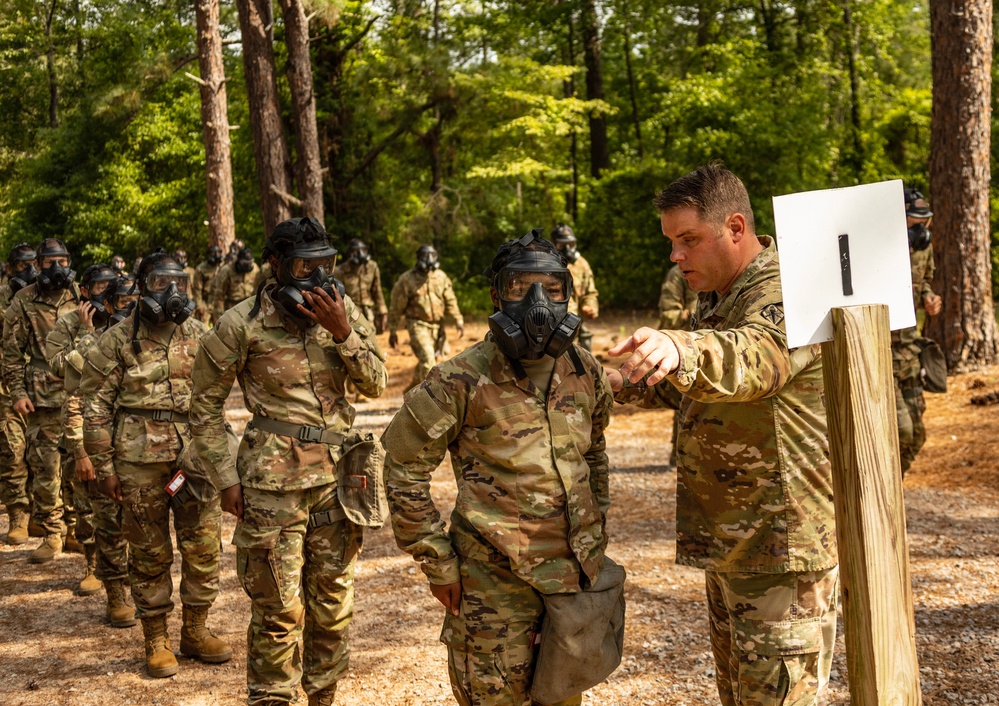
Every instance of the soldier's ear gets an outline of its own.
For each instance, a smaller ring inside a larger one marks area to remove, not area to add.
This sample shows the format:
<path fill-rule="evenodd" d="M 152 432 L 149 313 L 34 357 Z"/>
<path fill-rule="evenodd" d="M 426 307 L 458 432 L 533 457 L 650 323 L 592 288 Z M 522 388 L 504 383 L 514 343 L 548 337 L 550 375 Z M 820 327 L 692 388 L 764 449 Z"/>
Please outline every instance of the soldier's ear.
<path fill-rule="evenodd" d="M 494 306 L 497 310 L 500 310 L 500 300 L 497 292 L 495 288 L 491 288 L 490 293 L 491 299 Z"/>

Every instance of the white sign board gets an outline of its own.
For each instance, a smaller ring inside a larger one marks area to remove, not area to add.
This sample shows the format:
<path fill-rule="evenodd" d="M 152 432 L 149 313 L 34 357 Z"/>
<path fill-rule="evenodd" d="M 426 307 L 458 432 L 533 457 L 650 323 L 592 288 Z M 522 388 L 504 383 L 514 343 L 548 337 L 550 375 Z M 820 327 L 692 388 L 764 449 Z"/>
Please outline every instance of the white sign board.
<path fill-rule="evenodd" d="M 773 198 L 777 244 L 779 253 L 785 320 L 789 348 L 832 340 L 831 308 L 873 304 L 888 304 L 891 330 L 915 327 L 916 321 L 912 297 L 911 272 L 902 181 L 895 181 L 778 196 Z"/>

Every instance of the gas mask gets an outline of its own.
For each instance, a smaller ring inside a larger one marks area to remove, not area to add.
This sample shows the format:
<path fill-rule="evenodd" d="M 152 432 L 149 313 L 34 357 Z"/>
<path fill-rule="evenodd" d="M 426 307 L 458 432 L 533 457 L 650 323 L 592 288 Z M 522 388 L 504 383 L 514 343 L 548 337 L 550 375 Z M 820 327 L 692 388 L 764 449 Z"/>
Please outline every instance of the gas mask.
<path fill-rule="evenodd" d="M 358 266 L 361 266 L 367 263 L 371 258 L 366 245 L 357 239 L 351 242 L 349 253 L 351 254 L 349 258 L 352 263 Z"/>
<path fill-rule="evenodd" d="M 252 271 L 254 263 L 252 252 L 248 249 L 243 249 L 239 251 L 233 266 L 236 272 L 242 274 L 246 274 Z"/>
<path fill-rule="evenodd" d="M 495 341 L 504 353 L 512 359 L 535 360 L 547 355 L 557 359 L 569 350 L 581 323 L 581 318 L 567 311 L 573 278 L 558 257 L 548 252 L 524 250 L 514 256 L 493 279 L 493 285 L 500 299 L 500 310 L 489 317 L 489 327 Z"/>
<path fill-rule="evenodd" d="M 189 318 L 195 309 L 195 302 L 188 297 L 189 282 L 187 274 L 174 262 L 164 262 L 151 271 L 146 277 L 144 291 L 138 303 L 139 315 L 151 325 L 160 325 L 170 322 L 181 324 Z"/>
<path fill-rule="evenodd" d="M 557 247 L 569 263 L 574 263 L 579 257 L 576 247 L 576 240 L 574 240 L 557 243 Z"/>
<path fill-rule="evenodd" d="M 116 274 L 121 275 L 125 272 L 125 261 L 120 257 L 115 256 L 112 260 L 111 266 Z"/>
<path fill-rule="evenodd" d="M 206 262 L 211 266 L 217 266 L 222 260 L 221 248 L 217 246 L 212 246 L 208 248 Z"/>
<path fill-rule="evenodd" d="M 430 272 L 439 268 L 439 261 L 437 251 L 431 245 L 422 245 L 417 252 L 417 259 L 416 266 L 417 270 L 425 273 Z"/>
<path fill-rule="evenodd" d="M 33 264 L 29 264 L 26 268 L 16 273 L 10 278 L 9 282 L 12 292 L 15 293 L 21 289 L 35 282 L 39 273 Z"/>
<path fill-rule="evenodd" d="M 54 239 L 45 239 L 37 252 L 38 260 L 40 264 L 50 257 L 53 261 L 40 269 L 37 278 L 38 287 L 44 291 L 55 292 L 68 288 L 75 279 L 76 272 L 70 268 L 70 256 L 61 241 Z M 61 264 L 56 260 L 65 258 L 66 265 Z"/>
<path fill-rule="evenodd" d="M 121 308 L 116 310 L 114 314 L 110 318 L 108 324 L 109 327 L 113 326 L 128 318 L 134 310 L 136 306 L 136 301 L 132 301 Z"/>
<path fill-rule="evenodd" d="M 926 223 L 918 223 L 908 228 L 909 247 L 915 251 L 921 251 L 926 249 L 931 243 L 932 234 Z"/>
<path fill-rule="evenodd" d="M 281 258 L 277 274 L 278 285 L 271 296 L 295 322 L 305 329 L 316 323 L 298 311 L 298 305 L 312 310 L 302 293 L 317 288 L 325 289 L 332 297 L 334 285 L 340 297 L 344 296 L 343 284 L 331 278 L 335 268 L 337 252 L 325 238 L 297 244 L 291 252 Z"/>
<path fill-rule="evenodd" d="M 106 265 L 102 265 L 84 273 L 84 280 L 83 285 L 87 287 L 88 295 L 87 300 L 93 309 L 92 321 L 96 329 L 102 329 L 107 324 L 110 314 L 107 304 L 112 288 L 111 283 L 115 281 L 117 277 L 112 269 Z M 93 290 L 99 283 L 110 283 L 99 293 L 94 295 Z"/>
<path fill-rule="evenodd" d="M 177 263 L 183 268 L 188 265 L 188 260 L 187 255 L 185 251 L 177 250 L 173 256 Z"/>

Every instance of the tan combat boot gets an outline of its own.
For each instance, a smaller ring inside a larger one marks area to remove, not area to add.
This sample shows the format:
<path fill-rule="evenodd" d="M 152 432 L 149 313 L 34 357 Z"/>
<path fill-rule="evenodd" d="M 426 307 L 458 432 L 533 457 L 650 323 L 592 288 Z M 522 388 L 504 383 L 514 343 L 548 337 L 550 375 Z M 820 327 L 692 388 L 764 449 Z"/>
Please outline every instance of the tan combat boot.
<path fill-rule="evenodd" d="M 86 568 L 85 575 L 78 586 L 77 590 L 77 594 L 81 596 L 87 596 L 95 594 L 101 590 L 102 584 L 95 575 L 97 555 L 97 549 L 95 544 L 84 545 L 86 560 Z"/>
<path fill-rule="evenodd" d="M 308 696 L 308 706 L 333 706 L 335 694 L 338 686 L 334 682 L 334 684 L 314 694 Z"/>
<path fill-rule="evenodd" d="M 75 536 L 75 528 L 70 527 L 64 538 L 63 545 L 64 552 L 85 553 L 84 545 Z"/>
<path fill-rule="evenodd" d="M 183 623 L 181 635 L 180 650 L 183 655 L 196 658 L 206 663 L 222 663 L 230 660 L 232 656 L 232 649 L 227 643 L 213 635 L 206 625 L 208 607 L 191 607 L 184 605 L 183 610 Z"/>
<path fill-rule="evenodd" d="M 59 534 L 51 534 L 46 536 L 42 543 L 36 548 L 28 558 L 28 562 L 34 564 L 39 564 L 46 563 L 52 560 L 55 556 L 61 552 L 63 547 L 62 538 Z"/>
<path fill-rule="evenodd" d="M 42 538 L 47 537 L 47 532 L 42 526 L 37 524 L 33 519 L 29 517 L 28 530 L 29 537 Z"/>
<path fill-rule="evenodd" d="M 134 606 L 131 601 L 129 590 L 123 580 L 104 581 L 104 586 L 107 596 L 107 603 L 106 616 L 111 626 L 117 628 L 133 627 L 136 623 Z"/>
<path fill-rule="evenodd" d="M 167 615 L 162 615 L 154 617 L 142 619 L 147 674 L 152 677 L 159 678 L 171 676 L 177 673 L 179 667 L 175 655 L 171 650 L 167 630 Z"/>
<path fill-rule="evenodd" d="M 24 545 L 29 539 L 28 530 L 29 517 L 23 507 L 17 506 L 8 506 L 7 510 L 9 521 L 9 528 L 6 540 L 7 545 Z"/>

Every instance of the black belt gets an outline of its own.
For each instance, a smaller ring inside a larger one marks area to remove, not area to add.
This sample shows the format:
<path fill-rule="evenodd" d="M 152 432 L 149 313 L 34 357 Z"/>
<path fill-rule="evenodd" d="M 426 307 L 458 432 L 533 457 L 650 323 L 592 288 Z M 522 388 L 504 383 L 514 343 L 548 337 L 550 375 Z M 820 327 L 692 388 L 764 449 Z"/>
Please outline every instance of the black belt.
<path fill-rule="evenodd" d="M 161 421 L 188 424 L 189 418 L 187 414 L 178 413 L 171 410 L 149 409 L 122 407 L 119 409 L 124 413 L 139 416 L 156 421 Z"/>
<path fill-rule="evenodd" d="M 340 445 L 344 439 L 344 435 L 319 427 L 282 422 L 258 415 L 254 415 L 248 426 L 266 432 L 294 438 L 307 443 L 323 443 L 329 445 Z"/>

